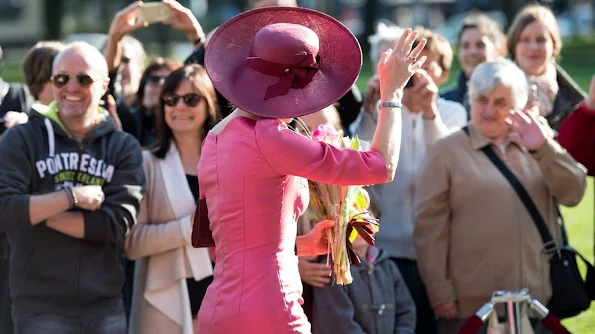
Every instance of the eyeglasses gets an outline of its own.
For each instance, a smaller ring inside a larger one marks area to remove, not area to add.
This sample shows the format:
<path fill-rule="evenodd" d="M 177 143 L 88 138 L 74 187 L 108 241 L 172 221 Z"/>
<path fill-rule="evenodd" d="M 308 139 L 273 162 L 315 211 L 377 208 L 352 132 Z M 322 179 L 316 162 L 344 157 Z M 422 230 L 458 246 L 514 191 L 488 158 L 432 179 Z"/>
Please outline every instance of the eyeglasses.
<path fill-rule="evenodd" d="M 147 83 L 154 84 L 158 84 L 162 85 L 164 82 L 166 78 L 165 76 L 149 75 L 148 74 L 146 81 Z"/>
<path fill-rule="evenodd" d="M 147 78 L 147 83 L 149 83 L 155 85 L 163 85 L 164 82 L 166 77 L 161 76 L 157 75 L 148 75 Z"/>
<path fill-rule="evenodd" d="M 94 82 L 104 79 L 104 78 L 93 79 L 91 76 L 84 74 L 80 74 L 73 77 L 76 81 L 81 87 L 86 88 L 90 87 Z M 51 77 L 51 80 L 55 87 L 60 88 L 64 87 L 69 81 L 71 77 L 66 74 L 58 74 Z"/>
<path fill-rule="evenodd" d="M 171 107 L 173 107 L 177 105 L 179 100 L 182 99 L 186 106 L 191 107 L 196 107 L 200 102 L 203 97 L 197 94 L 193 93 L 189 93 L 182 96 L 180 96 L 173 94 L 169 94 L 164 97 L 163 100 L 165 104 Z"/>

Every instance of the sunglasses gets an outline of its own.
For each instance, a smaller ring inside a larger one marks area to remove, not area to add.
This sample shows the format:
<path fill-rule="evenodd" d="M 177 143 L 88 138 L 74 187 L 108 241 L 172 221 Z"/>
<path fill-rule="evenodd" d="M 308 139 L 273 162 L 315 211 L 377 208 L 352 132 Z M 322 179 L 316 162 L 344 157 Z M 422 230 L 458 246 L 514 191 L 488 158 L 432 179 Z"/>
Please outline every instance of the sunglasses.
<path fill-rule="evenodd" d="M 74 76 L 76 81 L 81 87 L 86 88 L 90 87 L 94 82 L 104 79 L 102 78 L 94 79 L 90 76 L 85 74 L 81 74 Z M 66 74 L 58 74 L 51 77 L 51 80 L 55 87 L 60 88 L 64 87 L 69 81 L 71 77 Z"/>
<path fill-rule="evenodd" d="M 189 93 L 182 96 L 180 96 L 173 94 L 169 94 L 164 97 L 163 100 L 165 104 L 171 107 L 173 107 L 177 105 L 179 100 L 182 99 L 184 103 L 186 106 L 191 107 L 196 107 L 200 102 L 203 98 L 203 97 L 197 94 L 193 93 Z"/>
<path fill-rule="evenodd" d="M 147 78 L 146 82 L 152 84 L 158 84 L 162 85 L 165 81 L 166 80 L 166 76 L 149 75 Z"/>

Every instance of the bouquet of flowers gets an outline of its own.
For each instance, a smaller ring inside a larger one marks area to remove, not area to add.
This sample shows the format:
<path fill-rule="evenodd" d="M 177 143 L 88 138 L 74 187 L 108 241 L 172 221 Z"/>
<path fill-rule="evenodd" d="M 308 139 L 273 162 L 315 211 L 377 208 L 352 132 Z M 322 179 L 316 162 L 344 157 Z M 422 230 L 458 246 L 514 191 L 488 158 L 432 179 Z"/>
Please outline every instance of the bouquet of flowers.
<path fill-rule="evenodd" d="M 373 230 L 377 228 L 377 220 L 372 217 L 368 210 L 370 204 L 367 192 L 362 186 L 342 186 L 309 181 L 310 202 L 306 215 L 307 220 L 317 222 L 327 219 L 335 221 L 335 226 L 326 233 L 329 245 L 329 253 L 327 257 L 327 264 L 331 266 L 333 274 L 333 284 L 350 284 L 352 280 L 350 269 L 350 263 L 360 263 L 351 243 L 359 235 L 371 245 L 374 245 Z M 324 142 L 339 148 L 349 148 L 359 150 L 361 145 L 358 138 L 341 137 L 328 126 L 321 125 L 312 132 L 311 138 L 318 142 Z"/>

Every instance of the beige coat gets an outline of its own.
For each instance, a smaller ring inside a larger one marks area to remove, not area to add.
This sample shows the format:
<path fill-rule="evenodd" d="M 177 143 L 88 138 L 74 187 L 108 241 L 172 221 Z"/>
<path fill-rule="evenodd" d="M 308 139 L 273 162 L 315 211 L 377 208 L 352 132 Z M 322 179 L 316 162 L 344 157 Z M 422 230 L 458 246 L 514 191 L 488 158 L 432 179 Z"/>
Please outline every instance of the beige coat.
<path fill-rule="evenodd" d="M 487 138 L 478 133 L 470 126 L 470 137 L 460 131 L 438 141 L 429 153 L 422 175 L 414 238 L 418 259 L 418 266 L 427 289 L 432 306 L 456 301 L 461 319 L 469 317 L 491 298 L 492 292 L 496 290 L 517 290 L 528 287 L 531 296 L 546 304 L 551 296 L 551 286 L 549 276 L 549 261 L 543 250 L 541 238 L 529 214 L 509 183 L 480 149 L 489 144 L 513 172 L 527 190 L 547 224 L 556 242 L 561 242 L 561 232 L 557 217 L 555 201 L 567 206 L 575 206 L 583 196 L 586 185 L 586 171 L 553 139 L 548 140 L 545 145 L 533 154 L 515 144 L 507 145 L 504 153 Z"/>
<path fill-rule="evenodd" d="M 196 249 L 191 246 L 191 217 L 195 209 L 195 202 L 187 181 L 185 174 L 176 146 L 172 143 L 170 150 L 163 161 L 147 151 L 143 152 L 147 188 L 141 206 L 137 224 L 132 228 L 124 243 L 129 259 L 136 260 L 132 308 L 129 329 L 130 334 L 193 334 L 192 319 L 186 279 L 193 277 L 196 281 L 212 275 L 212 265 L 206 249 Z"/>

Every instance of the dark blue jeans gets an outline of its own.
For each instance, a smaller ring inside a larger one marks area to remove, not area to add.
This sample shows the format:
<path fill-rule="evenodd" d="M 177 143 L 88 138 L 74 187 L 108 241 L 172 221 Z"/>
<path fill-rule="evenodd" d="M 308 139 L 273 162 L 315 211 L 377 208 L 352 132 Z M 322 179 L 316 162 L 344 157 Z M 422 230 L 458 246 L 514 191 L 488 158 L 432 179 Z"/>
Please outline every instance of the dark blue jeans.
<path fill-rule="evenodd" d="M 8 277 L 9 277 L 9 248 L 8 241 L 4 232 L 0 232 L 0 333 L 13 333 L 13 324 L 11 314 L 12 304 L 10 296 Z"/>
<path fill-rule="evenodd" d="M 437 322 L 431 306 L 428 299 L 425 286 L 419 274 L 416 262 L 408 259 L 400 258 L 391 258 L 397 265 L 414 301 L 416 308 L 417 321 L 416 322 L 416 334 L 427 334 L 438 333 Z"/>
<path fill-rule="evenodd" d="M 31 313 L 15 311 L 13 315 L 15 331 L 14 334 L 52 334 L 56 333 L 65 334 L 102 334 L 106 333 L 113 334 L 126 334 L 127 330 L 127 326 L 124 307 L 122 301 L 118 301 L 99 311 L 90 312 L 90 314 L 78 317 L 70 317 L 41 313 Z"/>

